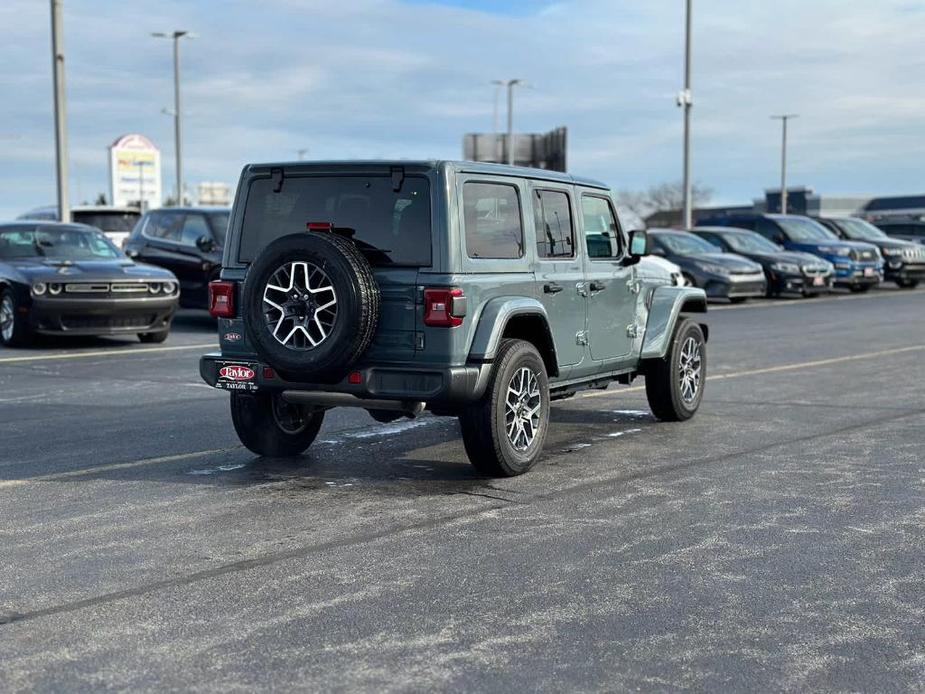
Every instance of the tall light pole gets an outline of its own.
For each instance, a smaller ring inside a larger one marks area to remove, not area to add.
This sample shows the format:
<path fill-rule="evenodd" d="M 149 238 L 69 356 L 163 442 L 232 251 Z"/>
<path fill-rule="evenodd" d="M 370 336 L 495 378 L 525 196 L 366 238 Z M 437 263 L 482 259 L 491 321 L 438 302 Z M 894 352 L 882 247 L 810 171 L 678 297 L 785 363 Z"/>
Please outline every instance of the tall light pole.
<path fill-rule="evenodd" d="M 303 161 L 304 159 L 305 154 L 309 151 L 308 148 L 302 148 L 297 150 L 297 155 L 298 161 Z"/>
<path fill-rule="evenodd" d="M 691 152 L 691 136 L 690 132 L 691 118 L 691 109 L 693 104 L 691 88 L 691 35 L 692 13 L 692 0 L 686 0 L 685 39 L 684 90 L 678 94 L 677 105 L 683 108 L 684 131 L 683 140 L 683 201 L 682 222 L 685 229 L 693 227 L 692 212 Z"/>
<path fill-rule="evenodd" d="M 512 79 L 505 82 L 507 89 L 507 143 L 506 162 L 509 166 L 514 164 L 515 147 L 513 125 L 513 90 L 516 85 L 522 84 L 523 80 L 519 79 Z"/>
<path fill-rule="evenodd" d="M 192 34 L 184 30 L 178 30 L 171 33 L 157 32 L 152 33 L 151 37 L 162 38 L 168 38 L 173 40 L 174 95 L 174 119 L 175 141 L 175 152 L 177 205 L 183 205 L 182 149 L 181 144 L 181 108 L 180 85 L 179 56 L 179 40 L 183 37 L 193 38 Z"/>
<path fill-rule="evenodd" d="M 68 187 L 68 156 L 64 75 L 64 55 L 61 43 L 62 23 L 61 0 L 51 0 L 51 28 L 53 71 L 55 137 L 56 151 L 56 173 L 58 214 L 61 222 L 70 222 L 70 211 Z"/>
<path fill-rule="evenodd" d="M 798 114 L 783 114 L 771 116 L 772 119 L 781 120 L 782 124 L 781 170 L 781 214 L 787 214 L 787 209 L 788 199 L 786 178 L 787 156 L 787 128 L 789 119 L 798 118 Z"/>

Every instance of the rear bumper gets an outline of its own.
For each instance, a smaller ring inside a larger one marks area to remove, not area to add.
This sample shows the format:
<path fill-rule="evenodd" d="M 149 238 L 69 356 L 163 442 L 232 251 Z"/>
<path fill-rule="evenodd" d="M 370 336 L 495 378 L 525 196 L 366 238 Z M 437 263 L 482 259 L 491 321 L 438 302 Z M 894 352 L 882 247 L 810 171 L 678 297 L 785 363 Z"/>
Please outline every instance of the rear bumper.
<path fill-rule="evenodd" d="M 359 383 L 349 383 L 345 380 L 332 384 L 303 383 L 285 380 L 257 359 L 226 357 L 219 353 L 210 353 L 200 357 L 200 375 L 208 385 L 229 390 L 263 390 L 281 392 L 290 401 L 330 407 L 336 406 L 357 407 L 371 409 L 412 409 L 420 403 L 443 408 L 456 407 L 474 402 L 484 394 L 491 366 L 487 363 L 437 369 L 426 369 L 379 367 L 357 368 L 356 372 L 360 374 Z M 218 369 L 227 364 L 247 365 L 255 374 L 245 383 L 246 387 L 220 382 Z"/>
<path fill-rule="evenodd" d="M 177 307 L 177 295 L 167 297 L 152 297 L 125 299 L 102 298 L 98 299 L 83 298 L 77 299 L 58 297 L 36 297 L 32 299 L 30 322 L 33 329 L 41 334 L 100 335 L 152 332 L 168 329 Z"/>

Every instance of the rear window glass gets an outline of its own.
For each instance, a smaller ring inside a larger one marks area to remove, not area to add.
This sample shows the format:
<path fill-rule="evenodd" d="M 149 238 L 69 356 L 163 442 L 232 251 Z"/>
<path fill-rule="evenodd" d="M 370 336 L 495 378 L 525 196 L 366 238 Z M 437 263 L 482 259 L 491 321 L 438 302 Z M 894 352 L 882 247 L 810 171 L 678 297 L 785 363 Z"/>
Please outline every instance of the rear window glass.
<path fill-rule="evenodd" d="M 510 185 L 501 184 L 466 182 L 463 189 L 466 247 L 470 258 L 511 259 L 523 257 L 524 238 L 519 200 L 516 188 Z"/>
<path fill-rule="evenodd" d="M 427 266 L 431 264 L 431 207 L 428 179 L 417 176 L 406 176 L 399 192 L 394 191 L 391 176 L 333 176 L 329 177 L 285 177 L 280 193 L 272 192 L 276 184 L 270 179 L 258 179 L 251 183 L 245 207 L 239 258 L 240 262 L 251 262 L 267 244 L 280 237 L 294 233 L 305 232 L 307 223 L 330 223 L 343 235 L 353 239 L 373 265 L 394 265 Z"/>

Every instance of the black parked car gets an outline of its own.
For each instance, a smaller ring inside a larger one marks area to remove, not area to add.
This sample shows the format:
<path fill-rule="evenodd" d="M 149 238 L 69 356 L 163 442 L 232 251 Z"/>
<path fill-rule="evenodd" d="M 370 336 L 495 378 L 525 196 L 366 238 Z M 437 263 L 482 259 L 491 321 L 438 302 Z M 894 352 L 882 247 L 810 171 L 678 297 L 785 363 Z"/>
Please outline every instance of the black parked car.
<path fill-rule="evenodd" d="M 0 342 L 6 345 L 26 345 L 35 334 L 102 335 L 136 333 L 142 342 L 161 342 L 166 339 L 178 300 L 178 284 L 173 274 L 161 268 L 138 264 L 127 258 L 100 230 L 86 225 L 23 221 L 0 225 Z"/>
<path fill-rule="evenodd" d="M 217 277 L 221 266 L 222 254 L 230 212 L 228 208 L 207 208 L 178 207 L 159 209 L 147 212 L 136 225 L 124 248 L 129 257 L 166 268 L 174 273 L 180 282 L 180 305 L 186 307 L 208 309 L 208 283 Z"/>
<path fill-rule="evenodd" d="M 892 281 L 902 288 L 915 288 L 925 277 L 925 246 L 900 239 L 890 238 L 885 232 L 866 221 L 856 217 L 820 218 L 814 218 L 842 239 L 866 242 L 877 246 L 884 259 L 884 273 L 886 281 Z"/>
<path fill-rule="evenodd" d="M 902 219 L 891 219 L 873 220 L 872 223 L 890 237 L 925 245 L 925 220 L 900 218 Z"/>
<path fill-rule="evenodd" d="M 690 232 L 664 229 L 653 229 L 648 232 L 651 253 L 666 258 L 680 267 L 686 280 L 693 285 L 704 289 L 709 298 L 727 298 L 734 302 L 743 301 L 750 297 L 760 297 L 766 294 L 767 284 L 762 266 L 744 257 L 731 253 L 725 253 L 719 248 Z"/>
<path fill-rule="evenodd" d="M 732 227 L 752 230 L 787 250 L 814 254 L 834 265 L 833 285 L 846 287 L 855 292 L 863 292 L 879 284 L 882 279 L 883 260 L 876 247 L 868 243 L 842 240 L 824 226 L 809 217 L 801 215 L 759 214 L 734 214 L 699 220 L 699 225 L 705 227 L 709 226 Z"/>
<path fill-rule="evenodd" d="M 834 271 L 832 264 L 814 255 L 806 253 L 787 251 L 753 231 L 728 227 L 699 227 L 691 230 L 703 239 L 725 251 L 739 254 L 761 264 L 768 282 L 767 292 L 768 296 L 776 296 L 786 293 L 794 293 L 811 296 L 827 291 L 831 288 Z"/>

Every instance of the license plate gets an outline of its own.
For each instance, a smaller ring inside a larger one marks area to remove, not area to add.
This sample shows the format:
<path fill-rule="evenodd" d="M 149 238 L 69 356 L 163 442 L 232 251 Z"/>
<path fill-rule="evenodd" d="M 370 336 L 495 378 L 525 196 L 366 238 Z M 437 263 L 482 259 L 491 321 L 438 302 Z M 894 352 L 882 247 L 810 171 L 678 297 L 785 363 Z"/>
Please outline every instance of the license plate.
<path fill-rule="evenodd" d="M 869 267 L 864 269 L 864 276 L 866 277 L 870 277 L 874 276 L 875 272 L 874 268 Z"/>
<path fill-rule="evenodd" d="M 258 365 L 253 363 L 231 362 L 218 362 L 218 378 L 215 385 L 216 388 L 235 391 L 253 391 L 257 390 L 257 383 L 256 381 Z"/>
<path fill-rule="evenodd" d="M 821 286 L 825 284 L 825 281 L 823 277 L 814 277 L 813 280 L 813 285 L 816 286 Z"/>

